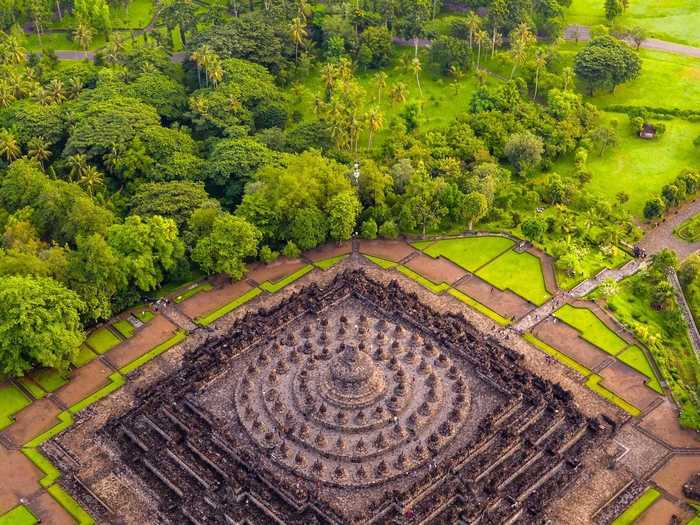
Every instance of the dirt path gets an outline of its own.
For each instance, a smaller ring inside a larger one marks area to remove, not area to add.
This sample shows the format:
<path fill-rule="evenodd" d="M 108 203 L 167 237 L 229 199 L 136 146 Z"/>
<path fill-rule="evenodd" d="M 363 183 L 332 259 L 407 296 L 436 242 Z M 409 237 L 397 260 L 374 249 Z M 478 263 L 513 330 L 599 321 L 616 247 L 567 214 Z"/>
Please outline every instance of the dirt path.
<path fill-rule="evenodd" d="M 688 56 L 700 58 L 700 48 L 679 44 L 673 42 L 652 38 L 648 38 L 641 43 L 640 47 L 642 48 L 667 52 Z M 590 28 L 586 26 L 574 24 L 565 28 L 564 35 L 567 40 L 582 41 L 587 41 L 591 38 Z M 634 45 L 631 41 L 630 44 Z"/>

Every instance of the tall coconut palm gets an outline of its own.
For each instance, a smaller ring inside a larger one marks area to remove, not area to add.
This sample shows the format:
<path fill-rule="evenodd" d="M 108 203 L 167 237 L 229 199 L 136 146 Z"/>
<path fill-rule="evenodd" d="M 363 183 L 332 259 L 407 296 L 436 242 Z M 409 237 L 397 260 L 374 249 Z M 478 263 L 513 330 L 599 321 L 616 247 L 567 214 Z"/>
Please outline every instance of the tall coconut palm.
<path fill-rule="evenodd" d="M 467 15 L 465 20 L 465 24 L 469 32 L 469 44 L 470 50 L 473 46 L 473 42 L 475 33 L 480 29 L 482 24 L 482 20 L 480 16 L 474 11 L 470 11 Z"/>
<path fill-rule="evenodd" d="M 207 70 L 207 74 L 213 86 L 215 87 L 223 80 L 224 74 L 224 70 L 221 61 L 214 54 L 215 60 L 212 61 Z"/>
<path fill-rule="evenodd" d="M 419 76 L 422 70 L 422 65 L 420 60 L 416 55 L 411 62 L 411 69 L 415 77 L 418 89 L 419 89 L 421 99 L 423 95 Z"/>
<path fill-rule="evenodd" d="M 366 118 L 368 133 L 368 149 L 371 149 L 373 136 L 377 132 L 378 132 L 383 128 L 384 124 L 384 116 L 378 107 L 373 107 L 368 110 L 366 114 Z"/>
<path fill-rule="evenodd" d="M 102 173 L 93 166 L 89 165 L 86 169 L 84 173 L 78 183 L 88 192 L 91 197 L 94 196 L 96 190 L 103 185 L 103 177 Z"/>
<path fill-rule="evenodd" d="M 204 54 L 201 48 L 193 51 L 191 55 L 190 54 L 190 59 L 195 63 L 197 71 L 198 82 L 198 86 L 201 87 L 201 76 L 202 62 Z"/>
<path fill-rule="evenodd" d="M 13 35 L 7 38 L 3 47 L 3 53 L 7 62 L 11 64 L 20 64 L 26 61 L 27 54 L 27 50 L 20 45 L 16 37 Z"/>
<path fill-rule="evenodd" d="M 295 62 L 298 62 L 298 52 L 299 46 L 304 44 L 304 40 L 308 35 L 305 25 L 300 17 L 295 17 L 292 21 L 290 25 L 290 34 L 295 45 Z"/>
<path fill-rule="evenodd" d="M 478 30 L 474 35 L 474 39 L 478 49 L 477 54 L 477 62 L 476 66 L 478 70 L 480 66 L 480 59 L 481 55 L 482 45 L 488 41 L 488 34 L 482 30 Z"/>
<path fill-rule="evenodd" d="M 65 92 L 65 87 L 61 79 L 55 78 L 50 81 L 46 87 L 50 101 L 50 103 L 55 104 L 61 103 L 66 99 Z"/>
<path fill-rule="evenodd" d="M 83 84 L 82 80 L 78 77 L 72 77 L 68 79 L 66 87 L 66 94 L 68 98 L 74 98 L 78 96 L 81 92 L 83 88 Z"/>
<path fill-rule="evenodd" d="M 0 107 L 6 107 L 13 103 L 16 99 L 14 91 L 7 81 L 0 81 Z"/>
<path fill-rule="evenodd" d="M 79 153 L 68 157 L 67 162 L 69 169 L 69 176 L 70 180 L 74 182 L 80 180 L 85 173 L 88 165 L 87 162 L 87 158 L 85 154 Z"/>
<path fill-rule="evenodd" d="M 381 106 L 382 91 L 386 89 L 388 76 L 385 72 L 381 71 L 375 75 L 375 85 L 377 89 L 378 95 L 378 105 Z"/>
<path fill-rule="evenodd" d="M 329 100 L 338 78 L 338 73 L 336 68 L 332 63 L 327 63 L 322 67 L 321 72 L 321 78 L 324 84 L 325 88 L 326 100 Z"/>
<path fill-rule="evenodd" d="M 49 160 L 52 154 L 52 153 L 45 141 L 42 137 L 34 137 L 27 143 L 27 151 L 28 157 L 38 161 L 43 171 L 46 163 L 45 162 Z"/>
<path fill-rule="evenodd" d="M 406 85 L 402 82 L 396 82 L 392 87 L 390 91 L 390 97 L 394 104 L 400 104 L 405 102 L 407 98 L 407 93 L 408 91 Z"/>
<path fill-rule="evenodd" d="M 94 36 L 94 32 L 88 25 L 81 21 L 78 24 L 73 34 L 74 39 L 79 45 L 83 50 L 85 59 L 87 57 L 87 50 Z"/>
<path fill-rule="evenodd" d="M 570 87 L 572 87 L 574 83 L 574 71 L 572 67 L 563 68 L 561 77 L 562 77 L 564 91 L 568 91 Z"/>
<path fill-rule="evenodd" d="M 13 133 L 6 129 L 2 128 L 0 131 L 0 155 L 3 156 L 8 163 L 18 159 L 21 153 L 21 150 L 16 138 Z"/>
<path fill-rule="evenodd" d="M 540 73 L 541 69 L 545 67 L 547 62 L 547 58 L 546 53 L 543 49 L 537 49 L 535 52 L 534 62 L 535 68 L 535 85 L 534 90 L 533 101 L 537 97 L 539 81 Z"/>

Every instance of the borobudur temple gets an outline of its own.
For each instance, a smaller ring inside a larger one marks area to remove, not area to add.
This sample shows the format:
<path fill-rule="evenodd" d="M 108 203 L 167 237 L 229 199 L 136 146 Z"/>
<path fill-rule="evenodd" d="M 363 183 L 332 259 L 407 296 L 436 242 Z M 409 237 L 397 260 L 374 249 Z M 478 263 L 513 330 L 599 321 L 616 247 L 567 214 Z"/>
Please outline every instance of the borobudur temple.
<path fill-rule="evenodd" d="M 606 425 L 579 412 L 569 391 L 532 373 L 522 364 L 522 356 L 481 333 L 460 314 L 438 312 L 395 282 L 379 282 L 360 269 L 347 269 L 322 286 L 312 282 L 276 304 L 246 312 L 220 336 L 209 337 L 156 380 L 142 385 L 131 408 L 98 421 L 100 441 L 107 444 L 101 460 L 105 476 L 119 476 L 144 494 L 141 508 L 133 509 L 138 518 L 118 516 L 72 473 L 81 459 L 66 460 L 59 443 L 47 443 L 45 451 L 61 465 L 68 489 L 106 523 L 137 523 L 146 514 L 153 523 L 208 524 L 539 523 L 548 504 L 560 495 L 580 473 L 583 456 L 607 437 Z"/>

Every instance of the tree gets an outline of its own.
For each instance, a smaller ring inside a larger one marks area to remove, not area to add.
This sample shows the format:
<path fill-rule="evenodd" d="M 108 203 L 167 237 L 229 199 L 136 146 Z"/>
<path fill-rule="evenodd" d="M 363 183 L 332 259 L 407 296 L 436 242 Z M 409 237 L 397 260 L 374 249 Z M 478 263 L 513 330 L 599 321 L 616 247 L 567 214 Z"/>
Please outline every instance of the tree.
<path fill-rule="evenodd" d="M 84 339 L 80 318 L 80 313 L 86 306 L 77 294 L 49 277 L 16 276 L 4 276 L 0 281 L 0 373 L 16 376 L 20 375 L 35 366 L 51 367 L 64 370 L 73 362 Z"/>
<path fill-rule="evenodd" d="M 605 0 L 605 16 L 609 23 L 611 22 L 624 11 L 624 5 L 621 0 Z"/>
<path fill-rule="evenodd" d="M 606 149 L 615 147 L 618 142 L 618 137 L 616 131 L 612 128 L 605 126 L 598 126 L 590 132 L 588 135 L 591 140 L 599 149 L 599 156 L 602 156 Z"/>
<path fill-rule="evenodd" d="M 526 23 L 520 23 L 510 34 L 510 38 L 511 46 L 510 53 L 513 64 L 510 75 L 510 79 L 512 79 L 518 66 L 525 63 L 532 47 L 536 44 L 536 38 Z"/>
<path fill-rule="evenodd" d="M 574 58 L 574 73 L 588 87 L 591 97 L 596 89 L 607 88 L 613 93 L 616 86 L 637 77 L 640 73 L 641 63 L 639 56 L 630 49 L 627 45 L 611 36 L 606 35 L 592 39 Z"/>
<path fill-rule="evenodd" d="M 93 30 L 83 21 L 80 21 L 77 26 L 73 34 L 73 38 L 83 50 L 85 58 L 87 59 L 87 51 L 94 36 Z"/>
<path fill-rule="evenodd" d="M 540 164 L 544 150 L 543 140 L 529 132 L 517 133 L 511 136 L 507 143 L 505 144 L 504 153 L 519 174 L 526 174 L 532 171 Z"/>
<path fill-rule="evenodd" d="M 464 198 L 461 208 L 461 213 L 463 217 L 468 223 L 469 230 L 473 230 L 473 224 L 481 219 L 485 215 L 488 210 L 488 200 L 484 194 L 477 192 L 469 192 Z"/>
<path fill-rule="evenodd" d="M 649 220 L 660 217 L 662 216 L 665 210 L 665 206 L 664 202 L 659 196 L 646 202 L 644 208 L 643 213 L 645 218 Z"/>
<path fill-rule="evenodd" d="M 297 17 L 292 19 L 290 26 L 290 35 L 295 46 L 295 62 L 299 63 L 298 62 L 298 49 L 300 45 L 304 45 L 304 39 L 308 36 L 308 32 L 306 30 L 305 25 L 299 17 Z"/>
<path fill-rule="evenodd" d="M 547 223 L 543 220 L 539 218 L 529 218 L 521 223 L 520 227 L 522 232 L 526 239 L 530 241 L 537 241 L 541 239 L 544 234 L 547 230 Z"/>
<path fill-rule="evenodd" d="M 4 128 L 0 130 L 0 153 L 5 159 L 9 163 L 20 157 L 21 150 L 16 138 L 12 132 Z"/>
<path fill-rule="evenodd" d="M 648 35 L 647 30 L 639 26 L 634 26 L 628 30 L 627 34 L 630 39 L 634 42 L 636 51 L 640 49 L 642 43 L 647 39 Z"/>
<path fill-rule="evenodd" d="M 244 219 L 225 213 L 220 213 L 215 219 L 210 233 L 198 241 L 192 253 L 192 258 L 208 274 L 223 272 L 236 281 L 241 279 L 246 269 L 244 262 L 246 257 L 254 257 L 257 253 L 257 246 L 262 237 L 260 231 Z"/>
<path fill-rule="evenodd" d="M 406 85 L 402 82 L 396 82 L 392 87 L 390 92 L 390 96 L 392 103 L 396 104 L 400 104 L 405 102 L 407 98 L 408 91 Z M 700 145 L 700 135 L 698 138 L 698 142 Z"/>
<path fill-rule="evenodd" d="M 382 94 L 383 90 L 387 89 L 387 83 L 388 75 L 383 71 L 379 71 L 375 76 L 375 81 L 374 83 L 377 90 L 378 96 L 378 106 L 381 106 Z"/>
<path fill-rule="evenodd" d="M 547 58 L 546 53 L 543 49 L 538 49 L 535 53 L 534 63 L 535 65 L 535 87 L 533 97 L 533 99 L 536 99 L 538 90 L 539 84 L 540 73 L 541 69 L 545 67 L 547 63 Z"/>
<path fill-rule="evenodd" d="M 421 86 L 419 76 L 422 70 L 422 65 L 420 60 L 417 56 L 412 59 L 411 64 L 411 70 L 414 74 L 421 98 L 423 95 Z"/>
<path fill-rule="evenodd" d="M 473 46 L 474 37 L 477 31 L 481 28 L 482 20 L 480 16 L 474 11 L 470 10 L 467 15 L 465 22 L 467 28 L 469 33 L 469 48 L 471 49 Z"/>
<path fill-rule="evenodd" d="M 470 63 L 472 54 L 469 48 L 465 42 L 457 38 L 449 36 L 440 36 L 433 41 L 430 51 L 430 61 L 439 66 L 442 74 L 448 74 L 452 68 L 467 69 Z"/>
<path fill-rule="evenodd" d="M 488 41 L 488 35 L 484 30 L 479 30 L 474 34 L 474 39 L 477 45 L 477 62 L 476 66 L 478 70 L 480 67 L 480 60 L 482 48 L 483 44 Z"/>
<path fill-rule="evenodd" d="M 44 170 L 45 162 L 50 159 L 52 153 L 43 137 L 34 137 L 27 143 L 27 151 L 28 157 L 37 161 Z"/>
<path fill-rule="evenodd" d="M 95 167 L 91 165 L 88 165 L 83 172 L 78 182 L 88 193 L 91 197 L 95 195 L 97 189 L 103 186 L 104 178 L 101 172 Z"/>
<path fill-rule="evenodd" d="M 360 202 L 355 194 L 351 192 L 345 192 L 337 195 L 330 200 L 327 205 L 329 232 L 330 238 L 339 243 L 346 240 L 350 239 L 354 230 L 361 208 Z"/>
<path fill-rule="evenodd" d="M 371 149 L 372 145 L 372 139 L 374 134 L 382 129 L 384 125 L 384 116 L 378 107 L 372 107 L 367 111 L 366 115 L 368 134 L 368 149 Z"/>

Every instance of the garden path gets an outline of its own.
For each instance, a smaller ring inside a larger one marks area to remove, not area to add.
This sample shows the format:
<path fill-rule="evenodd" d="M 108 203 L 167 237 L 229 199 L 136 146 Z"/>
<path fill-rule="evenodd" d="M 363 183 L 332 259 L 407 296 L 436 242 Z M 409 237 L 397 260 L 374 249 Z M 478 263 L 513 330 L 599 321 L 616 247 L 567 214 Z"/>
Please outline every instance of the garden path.
<path fill-rule="evenodd" d="M 676 211 L 666 216 L 663 221 L 650 229 L 646 232 L 644 237 L 638 244 L 650 254 L 656 253 L 665 247 L 674 250 L 678 255 L 681 260 L 700 250 L 700 241 L 692 243 L 687 242 L 675 236 L 673 232 L 679 225 L 694 216 L 700 213 L 700 196 L 676 209 Z"/>
<path fill-rule="evenodd" d="M 648 38 L 643 41 L 640 46 L 642 48 L 667 52 L 688 56 L 696 57 L 700 57 L 700 48 L 696 47 L 679 44 L 669 41 L 652 38 Z M 574 24 L 567 27 L 564 32 L 564 35 L 567 40 L 586 41 L 590 39 L 591 35 L 590 27 L 582 25 Z"/>

